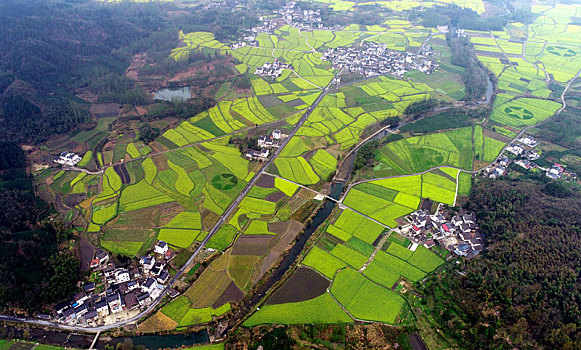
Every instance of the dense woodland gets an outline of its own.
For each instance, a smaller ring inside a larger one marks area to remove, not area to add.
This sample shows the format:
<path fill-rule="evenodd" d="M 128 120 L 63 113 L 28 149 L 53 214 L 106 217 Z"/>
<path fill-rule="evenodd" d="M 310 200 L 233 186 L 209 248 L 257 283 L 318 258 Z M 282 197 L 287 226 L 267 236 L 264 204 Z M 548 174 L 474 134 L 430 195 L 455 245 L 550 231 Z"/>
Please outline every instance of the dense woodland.
<path fill-rule="evenodd" d="M 69 232 L 58 218 L 52 220 L 47 216 L 51 213 L 49 206 L 35 195 L 31 181 L 23 167 L 25 163 L 25 155 L 17 144 L 0 141 L 0 209 L 0 249 L 3 253 L 0 257 L 0 294 L 0 312 L 5 313 L 15 310 L 33 312 L 42 310 L 44 305 L 59 301 L 68 296 L 76 289 L 76 284 L 80 277 L 78 261 L 73 252 L 67 248 L 62 249 L 62 244 L 66 244 L 71 237 Z"/>
<path fill-rule="evenodd" d="M 151 102 L 149 97 L 138 84 L 123 75 L 133 55 L 146 52 L 149 64 L 144 67 L 144 74 L 173 74 L 208 58 L 201 55 L 192 55 L 188 61 L 178 63 L 168 58 L 170 50 L 179 45 L 177 32 L 181 29 L 187 32 L 199 30 L 211 30 L 219 41 L 237 37 L 239 33 L 257 23 L 256 11 L 263 7 L 259 1 L 248 9 L 236 9 L 234 15 L 229 7 L 205 8 L 201 5 L 182 9 L 173 4 L 156 3 L 148 4 L 116 4 L 112 6 L 104 6 L 93 1 L 81 0 L 64 3 L 58 0 L 33 0 L 25 2 L 14 0 L 0 2 L 0 31 L 4 34 L 0 43 L 0 135 L 0 139 L 37 143 L 44 141 L 52 135 L 65 133 L 88 121 L 88 104 L 72 95 L 81 89 L 95 93 L 99 102 L 113 102 L 138 105 Z M 187 83 L 195 86 L 209 83 L 208 77 L 202 74 L 191 79 Z M 193 100 L 194 110 L 205 109 L 213 103 Z M 214 69 L 218 76 L 224 76 L 225 64 L 218 64 Z M 167 13 L 172 10 L 184 13 L 168 18 Z"/>
<path fill-rule="evenodd" d="M 462 274 L 452 272 L 444 278 L 436 276 L 423 285 L 423 289 L 427 296 L 427 302 L 434 307 L 433 315 L 445 332 L 468 349 L 505 349 L 522 348 L 577 349 L 581 346 L 581 283 L 578 278 L 581 267 L 581 196 L 577 193 L 569 192 L 561 186 L 528 179 L 522 180 L 486 180 L 479 181 L 473 189 L 467 208 L 476 212 L 488 248 L 482 255 L 468 262 Z"/>

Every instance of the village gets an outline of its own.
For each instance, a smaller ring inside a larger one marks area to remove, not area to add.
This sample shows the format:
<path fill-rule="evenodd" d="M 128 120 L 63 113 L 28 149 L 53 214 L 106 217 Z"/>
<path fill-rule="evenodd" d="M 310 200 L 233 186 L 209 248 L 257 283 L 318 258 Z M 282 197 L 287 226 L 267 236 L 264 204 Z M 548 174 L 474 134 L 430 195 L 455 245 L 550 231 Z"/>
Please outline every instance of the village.
<path fill-rule="evenodd" d="M 476 222 L 475 214 L 461 208 L 457 213 L 441 204 L 439 204 L 434 214 L 430 214 L 429 209 L 424 208 L 416 211 L 405 217 L 405 221 L 396 231 L 408 238 L 412 243 L 417 245 L 422 244 L 427 248 L 431 248 L 437 244 L 458 256 L 462 256 L 471 259 L 480 253 L 484 249 L 483 240 Z"/>
<path fill-rule="evenodd" d="M 577 178 L 577 174 L 564 168 L 560 163 L 554 163 L 548 167 L 542 167 L 534 162 L 540 158 L 540 152 L 534 148 L 538 146 L 538 142 L 531 136 L 525 135 L 518 140 L 518 143 L 512 143 L 507 146 L 503 154 L 499 157 L 497 161 L 492 164 L 484 170 L 483 175 L 495 179 L 507 175 L 511 164 L 527 170 L 544 172 L 545 176 L 553 180 L 564 179 L 575 181 Z"/>
<path fill-rule="evenodd" d="M 257 67 L 255 71 L 255 75 L 258 75 L 262 77 L 267 77 L 273 79 L 280 77 L 284 69 L 292 69 L 292 65 L 282 63 L 276 59 L 272 63 L 268 62 L 264 63 L 262 67 Z"/>
<path fill-rule="evenodd" d="M 325 52 L 321 58 L 323 60 L 330 61 L 334 68 L 344 69 L 350 72 L 355 72 L 367 77 L 383 75 L 387 74 L 402 77 L 408 70 L 417 70 L 430 75 L 438 66 L 437 62 L 429 58 L 435 55 L 435 51 L 431 47 L 427 46 L 418 54 L 412 52 L 389 50 L 386 44 L 371 42 L 364 42 L 363 45 L 355 47 L 339 47 L 330 49 Z"/>
<path fill-rule="evenodd" d="M 262 135 L 258 136 L 257 141 L 257 147 L 259 150 L 248 148 L 245 152 L 245 156 L 250 159 L 255 160 L 265 160 L 269 156 L 270 152 L 269 150 L 273 148 L 279 148 L 283 140 L 289 136 L 285 134 L 282 134 L 280 130 L 273 130 L 270 134 L 266 135 Z"/>
<path fill-rule="evenodd" d="M 299 5 L 294 1 L 290 1 L 281 8 L 272 12 L 281 16 L 267 21 L 263 16 L 259 17 L 260 24 L 248 30 L 241 40 L 235 43 L 230 46 L 234 49 L 246 46 L 251 46 L 258 47 L 259 44 L 255 36 L 259 33 L 274 34 L 275 30 L 284 24 L 303 30 L 311 30 L 315 29 L 324 30 L 340 30 L 341 26 L 337 25 L 331 26 L 326 26 L 322 23 L 321 10 L 301 9 Z"/>
<path fill-rule="evenodd" d="M 176 255 L 164 241 L 158 241 L 150 255 L 140 257 L 138 266 L 119 267 L 111 261 L 108 253 L 102 250 L 97 250 L 90 265 L 94 277 L 93 282 L 85 283 L 80 291 L 73 295 L 70 301 L 57 304 L 52 315 L 36 315 L 40 318 L 49 319 L 68 325 L 87 325 L 91 326 L 109 324 L 134 316 L 144 309 L 160 296 L 171 279 L 167 267 Z M 168 297 L 175 298 L 180 293 L 174 289 L 168 289 Z"/>

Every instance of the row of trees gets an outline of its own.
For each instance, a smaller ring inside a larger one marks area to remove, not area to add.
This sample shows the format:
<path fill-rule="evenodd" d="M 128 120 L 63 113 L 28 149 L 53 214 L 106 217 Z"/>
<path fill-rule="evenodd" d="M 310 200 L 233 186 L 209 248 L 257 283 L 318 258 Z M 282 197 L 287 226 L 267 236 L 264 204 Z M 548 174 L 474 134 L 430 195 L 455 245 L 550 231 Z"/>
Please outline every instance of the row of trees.
<path fill-rule="evenodd" d="M 446 38 L 452 52 L 452 63 L 465 68 L 465 70 L 462 75 L 462 79 L 465 86 L 465 100 L 478 100 L 482 98 L 486 92 L 487 87 L 489 82 L 489 78 L 487 72 L 477 60 L 474 54 L 473 46 L 467 38 L 463 37 L 458 37 L 450 33 L 449 32 Z"/>

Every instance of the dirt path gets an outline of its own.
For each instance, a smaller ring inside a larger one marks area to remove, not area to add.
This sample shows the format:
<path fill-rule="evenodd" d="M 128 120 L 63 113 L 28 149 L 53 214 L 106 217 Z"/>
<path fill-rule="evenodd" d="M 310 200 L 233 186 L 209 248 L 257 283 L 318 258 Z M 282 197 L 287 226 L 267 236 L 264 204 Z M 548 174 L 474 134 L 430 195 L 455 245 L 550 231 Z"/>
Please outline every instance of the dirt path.
<path fill-rule="evenodd" d="M 363 272 L 369 265 L 373 261 L 376 254 L 382 247 L 385 243 L 389 236 L 393 233 L 394 229 L 391 229 L 381 240 L 375 248 L 373 252 L 368 259 L 364 264 L 358 271 Z"/>
<path fill-rule="evenodd" d="M 457 205 L 456 204 L 457 199 L 458 195 L 459 183 L 459 177 L 461 172 L 459 169 L 456 176 L 456 184 L 455 195 L 453 203 L 453 206 Z"/>

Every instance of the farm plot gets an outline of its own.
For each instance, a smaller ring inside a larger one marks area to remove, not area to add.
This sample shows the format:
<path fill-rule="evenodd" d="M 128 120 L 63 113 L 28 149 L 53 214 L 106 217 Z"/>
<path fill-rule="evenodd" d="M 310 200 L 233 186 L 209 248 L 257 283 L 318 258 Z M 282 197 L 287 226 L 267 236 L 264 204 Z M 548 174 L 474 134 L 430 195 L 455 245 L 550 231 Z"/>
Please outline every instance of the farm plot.
<path fill-rule="evenodd" d="M 372 221 L 368 220 L 362 216 L 348 209 L 344 209 L 332 225 L 342 230 L 350 235 L 370 244 L 374 242 L 385 229 L 384 227 Z"/>
<path fill-rule="evenodd" d="M 207 32 L 194 32 L 186 34 L 180 30 L 179 35 L 179 40 L 186 45 L 173 49 L 170 54 L 170 57 L 177 61 L 183 61 L 187 60 L 193 51 L 200 50 L 210 52 L 218 52 L 223 54 L 231 48 L 216 40 L 213 33 Z"/>
<path fill-rule="evenodd" d="M 274 162 L 279 174 L 283 177 L 291 181 L 305 185 L 315 184 L 319 182 L 320 179 L 311 166 L 303 157 L 289 158 L 278 157 Z"/>
<path fill-rule="evenodd" d="M 349 191 L 343 202 L 347 206 L 376 220 L 390 227 L 397 226 L 395 219 L 408 214 L 417 209 L 421 198 L 427 198 L 453 206 L 456 195 L 456 178 L 436 170 L 425 174 L 387 179 L 375 180 L 355 185 Z M 383 190 L 372 191 L 370 186 L 383 187 Z"/>
<path fill-rule="evenodd" d="M 293 302 L 299 302 L 315 298 L 325 293 L 330 284 L 328 280 L 312 269 L 303 267 L 300 267 L 283 285 L 282 287 L 276 290 L 268 300 L 266 304 L 270 305 L 281 304 Z"/>
<path fill-rule="evenodd" d="M 194 241 L 203 239 L 206 233 L 236 196 L 244 187 L 249 173 L 248 161 L 242 158 L 238 149 L 227 146 L 228 137 L 196 146 L 172 151 L 126 164 L 132 183 L 122 184 L 120 178 L 111 166 L 106 171 L 101 182 L 103 189 L 91 206 L 91 222 L 107 232 L 112 232 L 111 227 L 115 228 L 116 235 L 105 234 L 100 242 L 103 248 L 125 255 L 136 255 L 140 250 L 150 246 L 156 238 L 165 241 L 176 249 L 186 248 L 192 245 Z M 144 210 L 156 210 L 164 207 L 171 213 L 180 213 L 174 218 L 169 217 L 150 226 L 157 230 L 133 230 L 144 233 L 139 236 L 129 235 L 130 229 L 124 226 L 116 217 L 137 215 Z M 218 236 L 213 243 L 222 250 L 232 242 L 233 232 L 225 232 L 222 237 Z M 271 213 L 275 212 L 275 203 L 264 200 L 270 208 Z M 85 180 L 81 178 L 77 183 Z"/>
<path fill-rule="evenodd" d="M 350 189 L 343 202 L 348 206 L 359 212 L 369 216 L 388 226 L 393 227 L 398 226 L 394 219 L 410 213 L 417 209 L 421 198 L 408 193 L 397 193 L 393 196 L 394 191 L 390 191 L 389 197 L 382 196 L 384 191 L 373 192 L 365 190 L 370 184 L 357 185 Z M 363 191 L 359 190 L 358 187 L 363 187 Z M 377 183 L 372 182 L 371 185 L 377 185 Z M 367 193 L 371 192 L 375 194 Z"/>
<path fill-rule="evenodd" d="M 377 285 L 356 271 L 348 268 L 341 271 L 337 274 L 330 291 L 337 299 L 355 318 L 360 319 L 394 324 L 405 302 L 403 298 L 387 288 Z"/>
<path fill-rule="evenodd" d="M 418 173 L 439 166 L 452 166 L 468 170 L 472 169 L 472 165 L 474 156 L 472 141 L 472 128 L 468 127 L 439 133 L 430 134 L 408 138 L 389 143 L 379 149 L 376 155 L 376 159 L 388 167 L 377 168 L 383 172 L 375 175 L 387 176 L 403 174 Z"/>
<path fill-rule="evenodd" d="M 490 119 L 504 125 L 515 127 L 521 127 L 529 125 L 534 125 L 551 117 L 562 104 L 553 101 L 528 98 L 519 98 L 510 100 L 510 97 L 501 95 L 495 101 L 492 113 Z"/>
<path fill-rule="evenodd" d="M 263 324 L 308 324 L 347 323 L 352 322 L 351 318 L 345 313 L 329 294 L 326 293 L 313 299 L 299 302 L 270 305 L 266 305 L 244 322 L 244 326 L 251 327 Z"/>

